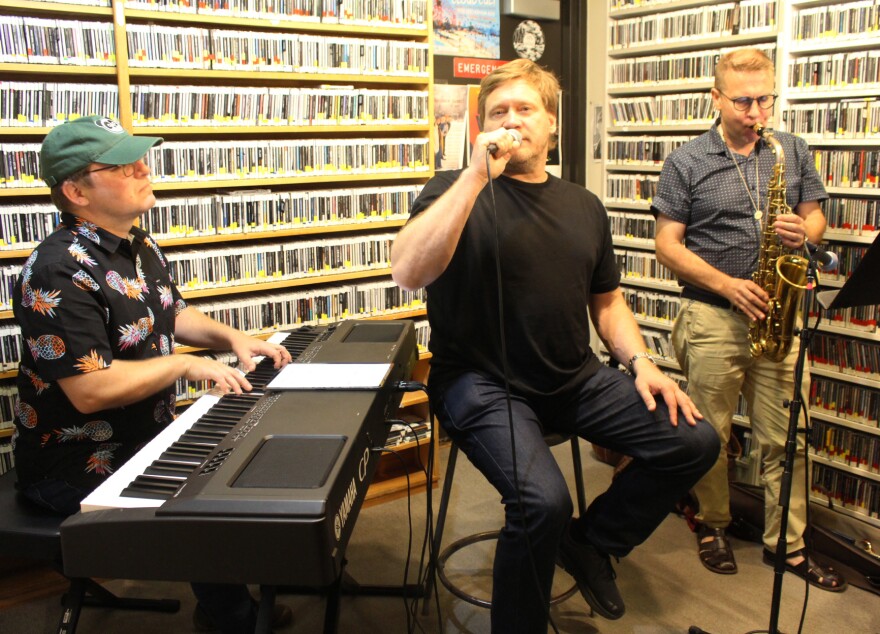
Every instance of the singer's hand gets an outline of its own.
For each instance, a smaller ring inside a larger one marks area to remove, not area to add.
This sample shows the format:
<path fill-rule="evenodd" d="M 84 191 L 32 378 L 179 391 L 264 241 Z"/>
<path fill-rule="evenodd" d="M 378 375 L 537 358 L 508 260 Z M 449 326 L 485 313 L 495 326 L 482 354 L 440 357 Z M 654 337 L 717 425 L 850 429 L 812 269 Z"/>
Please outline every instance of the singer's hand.
<path fill-rule="evenodd" d="M 497 178 L 504 170 L 511 157 L 511 152 L 520 145 L 508 129 L 502 127 L 495 130 L 480 133 L 476 138 L 470 166 L 476 167 L 485 178 Z M 486 174 L 486 166 L 487 154 L 491 173 Z"/>

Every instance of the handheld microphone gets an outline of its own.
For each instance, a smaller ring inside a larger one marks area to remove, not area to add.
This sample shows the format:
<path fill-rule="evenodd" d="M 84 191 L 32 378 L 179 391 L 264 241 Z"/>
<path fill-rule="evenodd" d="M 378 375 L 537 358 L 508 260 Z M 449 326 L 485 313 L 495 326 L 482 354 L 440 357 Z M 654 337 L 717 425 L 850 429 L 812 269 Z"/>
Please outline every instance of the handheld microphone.
<path fill-rule="evenodd" d="M 514 129 L 506 129 L 507 134 L 511 137 L 514 142 L 521 143 L 522 141 L 522 134 L 518 130 Z M 487 147 L 487 151 L 494 156 L 498 150 L 498 146 L 494 143 L 490 143 Z"/>
<path fill-rule="evenodd" d="M 839 259 L 836 253 L 829 251 L 823 246 L 814 244 L 805 240 L 805 246 L 811 257 L 817 264 L 819 271 L 825 272 L 832 271 L 838 268 Z"/>

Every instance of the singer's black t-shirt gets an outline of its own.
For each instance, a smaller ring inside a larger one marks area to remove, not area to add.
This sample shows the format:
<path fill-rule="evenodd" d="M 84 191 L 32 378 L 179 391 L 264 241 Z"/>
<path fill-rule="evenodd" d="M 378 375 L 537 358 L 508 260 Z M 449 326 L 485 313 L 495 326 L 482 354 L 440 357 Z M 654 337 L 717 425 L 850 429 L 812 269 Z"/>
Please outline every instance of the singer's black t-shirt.
<path fill-rule="evenodd" d="M 591 293 L 608 293 L 618 287 L 620 274 L 614 259 L 608 215 L 597 197 L 584 188 L 549 175 L 546 183 L 526 183 L 502 176 L 494 181 L 501 260 L 501 271 L 507 350 L 512 391 L 527 396 L 557 396 L 578 385 L 597 371 L 600 363 L 589 347 L 589 326 L 587 304 Z M 500 349 L 495 238 L 491 198 L 488 185 L 480 194 L 466 224 L 451 263 L 440 277 L 427 287 L 432 359 L 431 382 L 444 382 L 469 369 L 498 378 L 503 376 Z M 457 180 L 460 171 L 439 172 L 424 188 L 413 206 L 411 219 L 427 208 Z"/>

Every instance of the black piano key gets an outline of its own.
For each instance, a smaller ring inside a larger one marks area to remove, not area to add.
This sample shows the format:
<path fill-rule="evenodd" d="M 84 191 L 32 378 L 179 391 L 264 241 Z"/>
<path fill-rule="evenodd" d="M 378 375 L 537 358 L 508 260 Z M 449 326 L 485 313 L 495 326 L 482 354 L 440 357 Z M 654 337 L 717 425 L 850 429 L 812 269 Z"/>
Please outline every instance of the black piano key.
<path fill-rule="evenodd" d="M 238 414 L 249 411 L 257 401 L 249 402 L 233 403 L 219 403 L 211 408 L 206 413 L 206 415 L 225 416 L 238 415 Z"/>
<path fill-rule="evenodd" d="M 237 410 L 210 410 L 203 415 L 200 420 L 220 420 L 237 421 L 252 408 L 248 407 Z"/>
<path fill-rule="evenodd" d="M 194 469 L 197 465 L 182 463 L 178 463 L 162 460 L 156 460 L 143 471 L 144 475 L 153 475 L 171 477 L 187 477 Z"/>
<path fill-rule="evenodd" d="M 171 495 L 150 490 L 146 490 L 136 487 L 126 487 L 120 494 L 121 497 L 128 497 L 142 499 L 147 499 L 166 500 L 170 499 Z"/>
<path fill-rule="evenodd" d="M 145 475 L 139 475 L 132 481 L 126 489 L 132 491 L 149 492 L 170 497 L 178 490 L 182 482 L 186 479 L 182 478 L 175 480 Z"/>
<path fill-rule="evenodd" d="M 178 442 L 186 442 L 211 444 L 215 445 L 227 435 L 227 431 L 221 430 L 196 428 L 192 427 L 178 438 Z"/>
<path fill-rule="evenodd" d="M 187 461 L 195 461 L 200 462 L 209 455 L 214 447 L 201 444 L 174 442 L 160 455 L 160 459 L 174 460 L 175 458 L 180 459 L 190 459 Z"/>
<path fill-rule="evenodd" d="M 201 419 L 190 428 L 192 430 L 198 430 L 210 432 L 212 431 L 225 434 L 236 425 L 235 423 L 223 422 L 208 421 Z"/>

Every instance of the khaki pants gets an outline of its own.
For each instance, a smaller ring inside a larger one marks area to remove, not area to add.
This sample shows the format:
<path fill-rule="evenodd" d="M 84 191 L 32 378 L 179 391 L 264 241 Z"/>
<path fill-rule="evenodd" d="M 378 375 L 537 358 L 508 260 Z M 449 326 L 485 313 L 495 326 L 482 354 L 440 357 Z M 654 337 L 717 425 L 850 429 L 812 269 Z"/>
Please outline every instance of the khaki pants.
<path fill-rule="evenodd" d="M 792 398 L 799 339 L 795 338 L 790 353 L 784 361 L 777 363 L 762 358 L 752 359 L 748 344 L 748 318 L 740 313 L 692 300 L 683 300 L 683 306 L 674 326 L 672 339 L 677 358 L 688 381 L 688 393 L 701 412 L 717 431 L 724 448 L 730 436 L 732 420 L 741 391 L 747 403 L 753 438 L 760 443 L 765 495 L 765 529 L 763 538 L 765 547 L 775 550 L 779 535 L 781 514 L 778 506 L 789 412 L 782 402 Z M 730 521 L 727 456 L 723 449 L 716 463 L 694 488 L 700 509 L 697 519 L 711 528 L 726 528 Z M 786 539 L 788 553 L 802 548 L 806 520 L 804 434 L 798 434 L 798 446 L 793 472 Z M 806 394 L 810 384 L 809 372 L 805 369 L 802 385 L 802 400 L 807 403 Z M 798 427 L 805 426 L 802 417 Z"/>

